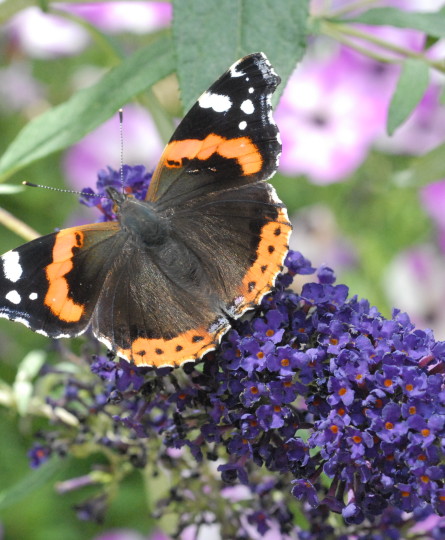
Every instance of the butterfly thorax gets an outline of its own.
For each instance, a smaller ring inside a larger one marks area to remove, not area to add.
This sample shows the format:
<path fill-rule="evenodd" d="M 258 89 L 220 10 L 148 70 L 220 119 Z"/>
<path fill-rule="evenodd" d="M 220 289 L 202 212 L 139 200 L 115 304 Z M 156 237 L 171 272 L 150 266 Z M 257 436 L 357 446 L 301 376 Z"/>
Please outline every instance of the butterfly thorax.
<path fill-rule="evenodd" d="M 116 211 L 122 230 L 130 234 L 137 244 L 142 241 L 147 247 L 158 246 L 166 242 L 169 238 L 169 231 L 170 227 L 167 219 L 157 212 L 153 203 L 138 200 L 119 192 L 113 188 L 108 188 L 107 192 L 116 206 Z"/>

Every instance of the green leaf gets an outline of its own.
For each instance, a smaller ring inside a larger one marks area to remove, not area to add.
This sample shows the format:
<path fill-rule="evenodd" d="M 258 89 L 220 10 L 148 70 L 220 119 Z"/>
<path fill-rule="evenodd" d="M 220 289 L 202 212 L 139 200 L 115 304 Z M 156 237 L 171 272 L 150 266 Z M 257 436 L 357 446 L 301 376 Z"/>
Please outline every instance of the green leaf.
<path fill-rule="evenodd" d="M 444 158 L 445 152 L 445 144 L 442 144 L 429 152 L 419 157 L 413 159 L 407 171 L 410 180 L 416 187 L 420 187 L 429 183 L 435 181 L 445 178 L 445 162 Z"/>
<path fill-rule="evenodd" d="M 418 30 L 428 35 L 441 38 L 445 37 L 445 8 L 435 13 L 425 12 L 414 12 L 404 11 L 393 8 L 376 8 L 365 12 L 360 15 L 350 18 L 341 21 L 346 23 L 357 22 L 372 25 L 392 26 L 400 28 L 408 28 Z"/>
<path fill-rule="evenodd" d="M 174 9 L 173 30 L 174 45 L 178 62 L 178 74 L 181 91 L 182 101 L 186 111 L 204 90 L 236 60 L 248 54 L 261 51 L 265 53 L 277 72 L 285 82 L 304 52 L 306 45 L 308 10 L 308 0 L 299 0 L 293 3 L 286 0 L 245 0 L 221 0 L 217 3 L 206 0 L 173 0 Z M 281 84 L 280 93 L 285 85 Z"/>
<path fill-rule="evenodd" d="M 423 96 L 428 87 L 429 81 L 429 68 L 423 61 L 415 59 L 407 59 L 404 62 L 395 93 L 392 98 L 389 109 L 387 130 L 389 135 L 392 135 L 397 128 L 408 118 Z"/>
<path fill-rule="evenodd" d="M 8 148 L 0 160 L 0 179 L 3 179 L 14 172 L 34 161 L 73 144 L 117 112 L 119 108 L 134 96 L 174 71 L 174 62 L 170 37 L 165 35 L 131 55 L 118 66 L 107 73 L 98 83 L 75 94 L 67 101 L 42 114 L 25 126 Z"/>
<path fill-rule="evenodd" d="M 13 486 L 0 492 L 0 511 L 10 506 L 19 502 L 25 498 L 30 494 L 46 484 L 61 470 L 65 467 L 68 461 L 57 458 L 53 458 L 37 469 L 32 470 L 28 475 Z"/>
<path fill-rule="evenodd" d="M 443 87 L 441 91 L 440 97 L 439 100 L 441 105 L 445 105 L 445 87 Z"/>

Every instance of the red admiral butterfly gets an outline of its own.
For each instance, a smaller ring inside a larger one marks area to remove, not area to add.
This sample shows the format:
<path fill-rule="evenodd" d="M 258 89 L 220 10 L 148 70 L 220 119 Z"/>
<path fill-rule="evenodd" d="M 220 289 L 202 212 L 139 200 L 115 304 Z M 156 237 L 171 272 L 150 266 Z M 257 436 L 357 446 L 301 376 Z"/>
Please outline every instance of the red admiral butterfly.
<path fill-rule="evenodd" d="M 207 352 L 214 349 L 230 326 L 230 320 L 255 307 L 272 288 L 286 256 L 291 228 L 286 209 L 267 180 L 275 173 L 281 149 L 278 131 L 271 114 L 270 97 L 280 81 L 263 53 L 254 53 L 239 60 L 202 95 L 181 122 L 164 151 L 152 179 L 145 201 L 136 200 L 110 187 L 107 191 L 116 206 L 119 222 L 98 223 L 66 229 L 41 237 L 1 256 L 0 275 L 0 316 L 22 323 L 34 331 L 53 338 L 78 336 L 90 328 L 96 337 L 119 356 L 142 366 L 175 366 L 200 358 Z"/>

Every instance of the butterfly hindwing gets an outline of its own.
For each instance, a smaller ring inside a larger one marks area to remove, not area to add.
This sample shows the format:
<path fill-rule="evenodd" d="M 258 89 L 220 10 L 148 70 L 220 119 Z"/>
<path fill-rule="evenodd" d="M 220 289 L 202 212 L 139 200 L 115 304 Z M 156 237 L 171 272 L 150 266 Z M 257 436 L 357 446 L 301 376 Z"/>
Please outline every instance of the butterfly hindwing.
<path fill-rule="evenodd" d="M 205 270 L 210 289 L 217 292 L 223 304 L 223 311 L 231 317 L 239 317 L 242 313 L 258 304 L 264 294 L 272 288 L 277 274 L 281 271 L 284 258 L 288 250 L 288 242 L 291 229 L 286 209 L 276 195 L 274 188 L 264 181 L 214 193 L 194 201 L 190 201 L 174 214 L 172 219 L 175 235 L 201 260 L 201 267 Z M 193 221 L 194 227 L 188 226 Z"/>
<path fill-rule="evenodd" d="M 113 270 L 107 276 L 92 322 L 93 331 L 97 338 L 122 357 L 139 365 L 176 366 L 187 360 L 195 360 L 208 350 L 215 348 L 222 331 L 227 330 L 229 323 L 220 310 L 220 299 L 211 290 L 200 260 L 180 241 L 171 237 L 155 250 L 142 246 L 138 247 L 129 239 L 117 257 Z M 132 279 L 125 279 L 129 274 Z"/>

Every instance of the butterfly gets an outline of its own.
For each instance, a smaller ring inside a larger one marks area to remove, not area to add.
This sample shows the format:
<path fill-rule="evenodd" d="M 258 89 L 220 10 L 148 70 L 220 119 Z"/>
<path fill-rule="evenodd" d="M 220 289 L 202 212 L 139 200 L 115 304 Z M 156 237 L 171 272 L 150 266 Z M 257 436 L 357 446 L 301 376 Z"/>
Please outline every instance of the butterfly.
<path fill-rule="evenodd" d="M 143 202 L 110 187 L 106 189 L 115 206 L 118 221 L 92 224 L 60 230 L 34 240 L 8 252 L 0 258 L 0 316 L 22 323 L 34 331 L 52 338 L 73 337 L 91 329 L 95 337 L 117 355 L 139 366 L 173 367 L 198 359 L 216 347 L 235 319 L 256 306 L 273 287 L 286 255 L 291 228 L 286 209 L 267 180 L 276 172 L 281 148 L 278 130 L 273 120 L 270 98 L 280 81 L 263 52 L 254 53 L 239 60 L 203 93 L 178 126 L 162 154 Z"/>

